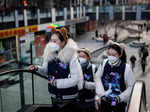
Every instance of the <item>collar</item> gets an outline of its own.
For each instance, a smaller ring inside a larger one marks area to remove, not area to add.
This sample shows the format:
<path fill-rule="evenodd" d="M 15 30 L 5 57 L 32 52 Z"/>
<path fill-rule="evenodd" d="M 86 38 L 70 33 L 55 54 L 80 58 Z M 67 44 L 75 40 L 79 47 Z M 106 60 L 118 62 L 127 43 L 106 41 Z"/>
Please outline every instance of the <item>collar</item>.
<path fill-rule="evenodd" d="M 119 58 L 115 63 L 111 64 L 110 64 L 108 60 L 108 62 L 111 67 L 116 67 L 120 66 L 121 62 L 121 60 Z"/>

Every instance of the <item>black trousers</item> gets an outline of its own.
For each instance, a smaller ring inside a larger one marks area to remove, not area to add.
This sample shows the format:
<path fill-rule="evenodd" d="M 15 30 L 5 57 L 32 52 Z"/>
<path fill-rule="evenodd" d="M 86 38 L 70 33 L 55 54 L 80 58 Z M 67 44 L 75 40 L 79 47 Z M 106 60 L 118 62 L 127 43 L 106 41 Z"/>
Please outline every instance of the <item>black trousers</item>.
<path fill-rule="evenodd" d="M 95 102 L 93 101 L 91 102 L 78 102 L 78 107 L 80 111 L 81 112 L 95 112 Z"/>
<path fill-rule="evenodd" d="M 67 100 L 63 101 L 65 100 L 59 101 L 61 100 L 58 101 L 57 99 L 53 99 L 52 97 L 52 103 L 54 112 L 80 112 L 80 110 L 77 103 L 76 99 L 71 100 Z"/>
<path fill-rule="evenodd" d="M 145 70 L 146 64 L 141 64 L 142 70 L 144 74 Z"/>
<path fill-rule="evenodd" d="M 146 58 L 142 58 L 141 61 L 141 65 L 143 73 L 145 72 L 146 64 Z"/>
<path fill-rule="evenodd" d="M 111 104 L 107 102 L 103 101 L 101 101 L 100 110 L 100 112 L 125 112 L 126 107 L 126 103 L 120 103 L 115 106 L 111 106 Z"/>

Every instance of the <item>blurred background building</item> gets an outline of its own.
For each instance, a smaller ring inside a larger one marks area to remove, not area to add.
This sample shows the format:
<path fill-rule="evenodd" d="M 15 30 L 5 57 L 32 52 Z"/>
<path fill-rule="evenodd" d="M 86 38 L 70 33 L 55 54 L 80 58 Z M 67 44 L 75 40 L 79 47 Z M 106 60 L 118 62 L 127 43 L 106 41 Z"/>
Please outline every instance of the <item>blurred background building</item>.
<path fill-rule="evenodd" d="M 22 8 L 24 7 L 24 1 L 26 1 L 29 8 L 30 7 L 35 8 L 33 7 L 42 8 L 49 8 L 53 7 L 57 8 L 61 8 L 73 6 L 75 7 L 76 6 L 82 5 L 87 6 L 91 6 L 89 7 L 100 5 L 106 5 L 111 4 L 115 5 L 130 4 L 149 4 L 150 2 L 150 0 L 0 0 L 0 11 L 7 10 L 7 11 L 11 9 Z"/>

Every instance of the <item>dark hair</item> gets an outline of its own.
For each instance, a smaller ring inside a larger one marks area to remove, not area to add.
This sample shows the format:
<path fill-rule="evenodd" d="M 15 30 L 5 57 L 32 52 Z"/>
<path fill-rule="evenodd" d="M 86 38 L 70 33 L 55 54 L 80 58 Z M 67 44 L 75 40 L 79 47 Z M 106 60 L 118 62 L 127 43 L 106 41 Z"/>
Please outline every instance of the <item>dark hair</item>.
<path fill-rule="evenodd" d="M 57 30 L 53 31 L 53 34 L 56 34 L 62 43 L 63 41 L 67 42 L 68 38 L 67 33 L 68 35 L 66 28 L 62 27 L 61 29 L 55 29 Z"/>
<path fill-rule="evenodd" d="M 125 64 L 127 61 L 127 57 L 125 49 L 123 49 L 122 56 L 120 58 Z"/>
<path fill-rule="evenodd" d="M 56 34 L 58 34 L 58 38 L 59 38 L 61 42 L 65 41 L 65 40 L 62 34 L 58 31 L 56 31 Z"/>
<path fill-rule="evenodd" d="M 110 44 L 112 45 L 109 45 L 108 49 L 112 48 L 113 49 L 116 51 L 118 52 L 116 53 L 118 53 L 120 57 L 119 57 L 121 61 L 123 61 L 125 64 L 127 62 L 127 58 L 126 54 L 125 49 L 121 48 L 119 45 L 115 44 Z"/>
<path fill-rule="evenodd" d="M 56 34 L 60 40 L 61 42 L 65 41 L 65 40 L 62 35 L 59 31 L 55 31 L 57 32 L 53 32 L 52 35 Z"/>

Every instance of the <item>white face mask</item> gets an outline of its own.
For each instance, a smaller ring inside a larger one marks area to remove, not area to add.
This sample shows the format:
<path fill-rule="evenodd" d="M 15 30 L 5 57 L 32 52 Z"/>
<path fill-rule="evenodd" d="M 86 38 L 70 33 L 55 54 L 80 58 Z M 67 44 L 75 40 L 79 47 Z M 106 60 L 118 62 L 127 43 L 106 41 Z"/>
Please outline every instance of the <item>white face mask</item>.
<path fill-rule="evenodd" d="M 56 43 L 52 42 L 50 44 L 50 48 L 51 52 L 55 52 L 60 50 L 59 44 L 58 46 Z"/>
<path fill-rule="evenodd" d="M 118 60 L 118 58 L 114 56 L 108 56 L 108 58 L 109 64 L 114 65 Z"/>
<path fill-rule="evenodd" d="M 83 64 L 87 62 L 87 59 L 85 58 L 79 57 L 80 64 Z"/>

